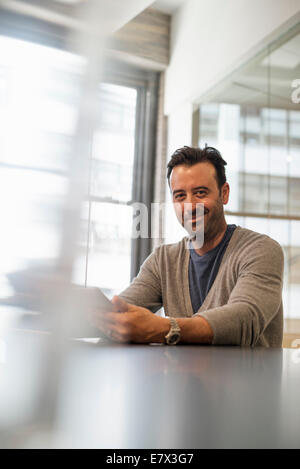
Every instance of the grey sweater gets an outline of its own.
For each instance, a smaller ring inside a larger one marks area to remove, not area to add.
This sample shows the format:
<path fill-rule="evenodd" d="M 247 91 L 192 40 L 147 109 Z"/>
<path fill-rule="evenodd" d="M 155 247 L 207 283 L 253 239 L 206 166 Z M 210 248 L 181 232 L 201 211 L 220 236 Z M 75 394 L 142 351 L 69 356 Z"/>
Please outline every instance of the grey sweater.
<path fill-rule="evenodd" d="M 213 345 L 228 345 L 278 347 L 282 347 L 283 323 L 282 290 L 284 257 L 282 249 L 278 243 L 269 237 L 238 226 L 234 231 L 222 260 L 217 276 L 204 302 L 196 314 L 205 318 L 212 328 L 214 337 Z M 138 275 L 131 284 L 120 296 L 129 303 L 145 307 L 156 313 L 163 305 L 166 316 L 179 317 L 193 317 L 193 311 L 189 290 L 188 270 L 190 253 L 187 247 L 188 238 L 183 238 L 179 243 L 159 246 L 144 262 Z"/>

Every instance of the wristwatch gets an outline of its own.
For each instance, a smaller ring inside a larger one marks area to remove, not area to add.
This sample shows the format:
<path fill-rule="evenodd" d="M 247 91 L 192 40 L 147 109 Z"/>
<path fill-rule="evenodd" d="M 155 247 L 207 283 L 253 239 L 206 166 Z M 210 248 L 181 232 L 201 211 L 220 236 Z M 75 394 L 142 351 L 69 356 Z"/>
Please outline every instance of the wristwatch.
<path fill-rule="evenodd" d="M 181 335 L 181 330 L 175 318 L 170 318 L 172 317 L 168 318 L 170 321 L 170 329 L 168 333 L 165 337 L 166 344 L 169 345 L 175 345 L 180 341 Z"/>

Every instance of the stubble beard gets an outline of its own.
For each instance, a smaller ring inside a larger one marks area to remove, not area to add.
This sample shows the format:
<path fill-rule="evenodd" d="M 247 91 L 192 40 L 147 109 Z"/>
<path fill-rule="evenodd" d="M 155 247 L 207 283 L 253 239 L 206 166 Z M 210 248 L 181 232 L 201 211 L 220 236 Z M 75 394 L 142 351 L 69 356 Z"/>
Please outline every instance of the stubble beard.
<path fill-rule="evenodd" d="M 207 243 L 213 240 L 221 232 L 223 228 L 224 214 L 223 203 L 221 197 L 219 197 L 214 208 L 210 210 L 206 221 L 204 218 L 204 243 Z"/>
<path fill-rule="evenodd" d="M 223 228 L 224 215 L 223 204 L 221 197 L 219 197 L 214 207 L 204 214 L 204 218 L 199 222 L 192 225 L 192 230 L 189 234 L 194 241 L 196 240 L 196 233 L 199 233 L 200 230 L 203 230 L 203 244 L 206 244 L 214 240 L 222 230 Z"/>

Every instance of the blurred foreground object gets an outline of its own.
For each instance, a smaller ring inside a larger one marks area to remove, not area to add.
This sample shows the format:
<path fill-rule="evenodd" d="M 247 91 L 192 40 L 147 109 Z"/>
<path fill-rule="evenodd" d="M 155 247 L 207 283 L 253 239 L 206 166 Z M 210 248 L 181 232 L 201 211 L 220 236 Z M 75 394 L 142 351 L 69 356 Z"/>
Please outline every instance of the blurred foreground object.
<path fill-rule="evenodd" d="M 100 82 L 105 44 L 108 36 L 152 2 L 141 0 L 120 1 L 90 0 L 83 2 L 60 2 L 29 0 L 0 0 L 0 210 L 2 218 L 0 245 L 1 269 L 0 276 L 1 302 L 0 333 L 3 363 L 0 397 L 1 404 L 0 447 L 27 447 L 32 445 L 53 447 L 52 432 L 56 422 L 65 363 L 68 355 L 70 328 L 73 324 L 75 306 L 80 311 L 80 304 L 75 305 L 71 283 L 84 197 L 88 186 L 94 123 Z M 38 319 L 39 331 L 48 337 L 45 341 L 34 341 L 31 333 L 25 333 L 24 340 L 18 340 L 18 329 L 23 328 L 25 309 Z"/>

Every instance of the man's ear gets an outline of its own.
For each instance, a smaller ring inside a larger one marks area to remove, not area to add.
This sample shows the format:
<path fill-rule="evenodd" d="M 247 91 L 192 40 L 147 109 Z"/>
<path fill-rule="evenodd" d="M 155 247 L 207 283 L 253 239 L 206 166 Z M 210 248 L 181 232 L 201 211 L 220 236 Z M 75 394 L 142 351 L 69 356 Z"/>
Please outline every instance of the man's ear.
<path fill-rule="evenodd" d="M 226 182 L 225 182 L 221 190 L 223 206 L 227 204 L 229 199 L 230 187 L 228 183 Z"/>

